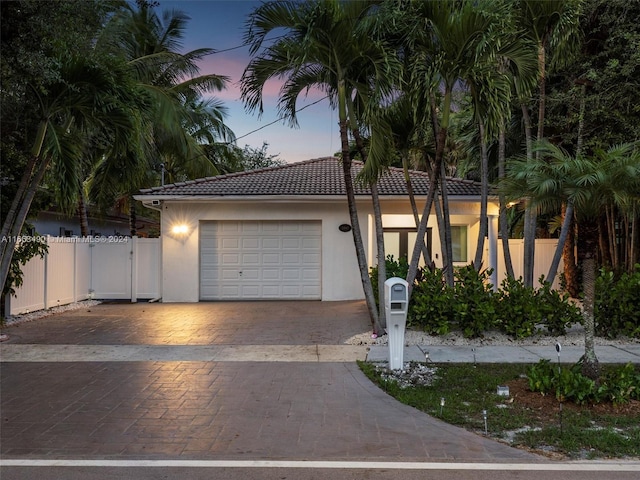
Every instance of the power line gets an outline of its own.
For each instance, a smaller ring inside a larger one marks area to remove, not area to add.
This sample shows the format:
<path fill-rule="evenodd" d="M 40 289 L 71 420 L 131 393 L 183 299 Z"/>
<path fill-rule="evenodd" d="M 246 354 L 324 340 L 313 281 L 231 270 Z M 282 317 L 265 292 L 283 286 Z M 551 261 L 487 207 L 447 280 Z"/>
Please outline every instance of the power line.
<path fill-rule="evenodd" d="M 287 117 L 280 117 L 275 120 L 256 129 L 236 138 L 236 141 L 240 139 L 244 138 L 265 128 L 281 121 Z M 298 112 L 319 103 L 324 100 L 329 98 L 328 95 L 298 109 Z M 232 142 L 226 142 L 226 144 L 230 144 Z"/>

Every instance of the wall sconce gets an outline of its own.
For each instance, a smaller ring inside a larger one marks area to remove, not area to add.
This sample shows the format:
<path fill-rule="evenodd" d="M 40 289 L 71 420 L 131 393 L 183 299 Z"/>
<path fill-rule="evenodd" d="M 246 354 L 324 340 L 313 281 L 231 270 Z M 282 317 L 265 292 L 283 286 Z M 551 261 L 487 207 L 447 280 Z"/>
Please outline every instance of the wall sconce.
<path fill-rule="evenodd" d="M 176 224 L 178 225 L 174 225 L 171 229 L 171 232 L 175 235 L 181 236 L 187 234 L 189 230 L 189 227 L 185 224 Z"/>

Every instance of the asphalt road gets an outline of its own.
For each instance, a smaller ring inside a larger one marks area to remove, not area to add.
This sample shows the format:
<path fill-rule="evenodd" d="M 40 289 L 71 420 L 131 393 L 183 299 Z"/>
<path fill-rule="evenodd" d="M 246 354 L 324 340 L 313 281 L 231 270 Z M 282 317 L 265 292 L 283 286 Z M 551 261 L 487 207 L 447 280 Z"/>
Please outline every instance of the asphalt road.
<path fill-rule="evenodd" d="M 513 464 L 508 465 L 502 464 L 443 464 L 445 469 L 434 463 L 414 464 L 398 464 L 398 469 L 388 464 L 379 468 L 359 468 L 359 464 L 340 466 L 334 462 L 330 468 L 322 468 L 322 462 L 307 462 L 307 466 L 284 467 L 288 462 L 256 462 L 256 466 L 246 467 L 240 466 L 226 467 L 213 463 L 208 466 L 201 462 L 201 466 L 151 466 L 152 462 L 140 462 L 148 465 L 139 467 L 119 466 L 62 466 L 58 467 L 20 466 L 0 466 L 0 479 L 5 480 L 149 480 L 153 479 L 172 480 L 317 480 L 400 480 L 510 480 L 516 478 L 520 480 L 636 480 L 640 475 L 640 465 L 620 463 L 595 463 Z M 274 466 L 262 466 L 269 463 Z"/>

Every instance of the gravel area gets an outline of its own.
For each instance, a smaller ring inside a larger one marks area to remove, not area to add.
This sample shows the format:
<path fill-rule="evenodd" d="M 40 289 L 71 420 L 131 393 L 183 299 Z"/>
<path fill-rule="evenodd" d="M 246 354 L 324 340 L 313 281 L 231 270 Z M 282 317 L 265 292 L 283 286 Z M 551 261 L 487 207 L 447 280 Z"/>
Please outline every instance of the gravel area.
<path fill-rule="evenodd" d="M 510 345 L 517 346 L 536 345 L 541 346 L 554 345 L 558 342 L 564 345 L 584 346 L 584 328 L 578 324 L 569 328 L 566 335 L 560 336 L 551 336 L 539 333 L 527 338 L 516 340 L 500 332 L 487 332 L 484 337 L 472 339 L 465 338 L 460 332 L 452 332 L 442 336 L 432 336 L 425 333 L 408 328 L 405 333 L 405 346 L 416 345 L 483 346 L 492 345 L 506 346 Z M 388 335 L 373 338 L 370 331 L 353 336 L 344 343 L 353 345 L 387 345 Z M 622 337 L 615 339 L 596 337 L 595 345 L 624 345 L 636 343 L 640 343 L 640 339 Z"/>
<path fill-rule="evenodd" d="M 10 316 L 5 319 L 5 326 L 15 325 L 47 317 L 51 315 L 93 306 L 100 304 L 102 301 L 94 300 L 86 300 L 65 305 L 53 307 L 49 309 L 45 309 L 18 315 Z"/>

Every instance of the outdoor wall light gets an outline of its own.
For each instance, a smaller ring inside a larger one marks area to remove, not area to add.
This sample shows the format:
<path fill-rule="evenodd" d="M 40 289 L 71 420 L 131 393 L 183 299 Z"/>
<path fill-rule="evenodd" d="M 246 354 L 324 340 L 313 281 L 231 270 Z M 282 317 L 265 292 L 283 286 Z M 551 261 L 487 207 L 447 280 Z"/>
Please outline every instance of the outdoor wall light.
<path fill-rule="evenodd" d="M 184 235 L 188 233 L 189 229 L 187 225 L 185 224 L 178 224 L 173 226 L 171 230 L 173 234 L 178 235 Z"/>

